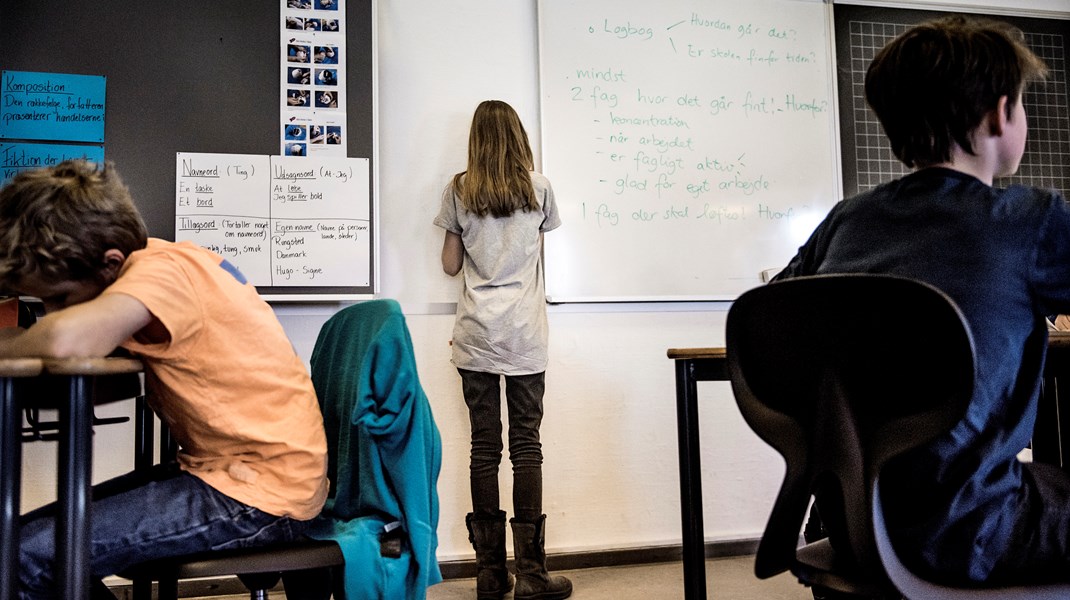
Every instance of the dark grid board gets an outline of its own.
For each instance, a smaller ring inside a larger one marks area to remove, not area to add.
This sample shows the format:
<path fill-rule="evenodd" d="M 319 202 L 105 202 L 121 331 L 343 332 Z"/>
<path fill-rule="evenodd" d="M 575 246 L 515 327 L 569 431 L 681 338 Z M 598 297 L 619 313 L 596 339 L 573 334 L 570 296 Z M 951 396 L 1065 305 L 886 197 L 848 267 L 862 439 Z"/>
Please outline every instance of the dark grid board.
<path fill-rule="evenodd" d="M 836 4 L 834 10 L 836 36 L 844 194 L 848 197 L 908 173 L 909 169 L 895 158 L 879 123 L 864 99 L 864 78 L 866 69 L 876 52 L 886 43 L 913 24 L 950 13 L 867 7 Z M 1026 150 L 1017 174 L 996 180 L 995 184 L 1002 187 L 1015 183 L 1059 190 L 1065 196 L 1070 196 L 1070 96 L 1068 89 L 1067 56 L 1070 52 L 1070 21 L 1011 17 L 992 15 L 988 17 L 1009 22 L 1024 32 L 1027 45 L 1048 65 L 1050 72 L 1047 81 L 1032 84 L 1026 89 L 1025 100 L 1029 129 Z"/>
<path fill-rule="evenodd" d="M 176 153 L 185 152 L 273 155 L 279 153 L 279 12 L 277 3 L 269 9 L 249 10 L 245 3 L 201 0 L 186 2 L 147 2 L 143 0 L 111 0 L 97 3 L 55 2 L 28 3 L 21 0 L 0 0 L 3 33 L 0 37 L 0 70 L 102 75 L 107 77 L 105 141 L 105 157 L 119 167 L 152 236 L 173 240 L 176 217 Z M 347 89 L 350 99 L 347 106 L 348 156 L 373 158 L 376 145 L 375 90 L 374 0 L 346 0 Z M 258 286 L 257 290 L 268 300 L 299 296 L 363 295 L 376 293 L 374 245 L 370 260 L 371 286 Z M 379 228 L 373 202 L 372 229 Z"/>

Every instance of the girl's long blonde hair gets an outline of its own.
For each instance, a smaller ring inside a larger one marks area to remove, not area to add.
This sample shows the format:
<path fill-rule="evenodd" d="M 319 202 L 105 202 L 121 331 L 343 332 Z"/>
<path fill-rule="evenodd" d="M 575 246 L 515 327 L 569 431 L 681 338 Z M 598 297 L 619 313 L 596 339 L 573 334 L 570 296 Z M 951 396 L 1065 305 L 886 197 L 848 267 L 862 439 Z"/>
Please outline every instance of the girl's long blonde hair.
<path fill-rule="evenodd" d="M 496 217 L 506 217 L 518 209 L 526 211 L 537 210 L 538 206 L 531 180 L 530 172 L 533 168 L 533 158 L 526 132 L 515 110 L 507 103 L 496 100 L 480 102 L 474 113 L 469 137 L 467 171 L 454 175 L 452 187 L 465 209 L 481 217 L 490 214 Z"/>

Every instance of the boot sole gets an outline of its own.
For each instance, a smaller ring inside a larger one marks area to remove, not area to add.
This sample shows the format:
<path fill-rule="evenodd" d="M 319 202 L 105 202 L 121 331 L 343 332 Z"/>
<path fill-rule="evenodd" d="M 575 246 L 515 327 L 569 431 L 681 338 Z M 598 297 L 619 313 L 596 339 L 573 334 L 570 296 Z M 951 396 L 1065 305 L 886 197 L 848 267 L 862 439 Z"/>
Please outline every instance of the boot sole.
<path fill-rule="evenodd" d="M 493 592 L 477 592 L 477 600 L 502 600 L 513 588 L 510 586 L 509 588 Z"/>
<path fill-rule="evenodd" d="M 565 592 L 561 591 L 553 592 L 548 591 L 527 595 L 514 595 L 514 600 L 564 600 L 572 595 L 573 591 L 571 587 Z"/>

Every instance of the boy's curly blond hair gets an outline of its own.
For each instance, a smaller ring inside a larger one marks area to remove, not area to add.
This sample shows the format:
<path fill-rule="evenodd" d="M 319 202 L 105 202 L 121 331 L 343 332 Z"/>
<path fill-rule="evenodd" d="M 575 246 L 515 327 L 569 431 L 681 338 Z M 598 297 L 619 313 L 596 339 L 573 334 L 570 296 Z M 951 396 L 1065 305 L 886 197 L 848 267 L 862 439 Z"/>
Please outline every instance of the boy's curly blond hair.
<path fill-rule="evenodd" d="M 21 172 L 0 190 L 0 288 L 9 289 L 30 274 L 51 282 L 100 280 L 106 250 L 118 249 L 127 256 L 147 245 L 147 229 L 126 188 L 112 164 L 99 165 L 82 160 L 68 160 L 51 167 Z"/>

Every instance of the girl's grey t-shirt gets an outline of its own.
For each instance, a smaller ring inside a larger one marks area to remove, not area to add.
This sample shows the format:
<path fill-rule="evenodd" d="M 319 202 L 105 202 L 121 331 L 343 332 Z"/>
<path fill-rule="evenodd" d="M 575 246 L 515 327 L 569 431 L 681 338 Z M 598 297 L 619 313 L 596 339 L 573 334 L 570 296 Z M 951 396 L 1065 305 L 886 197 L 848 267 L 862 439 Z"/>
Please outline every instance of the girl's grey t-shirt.
<path fill-rule="evenodd" d="M 516 210 L 509 217 L 477 216 L 464 209 L 450 185 L 444 190 L 441 208 L 434 224 L 461 236 L 464 248 L 463 276 L 465 285 L 458 304 L 453 336 L 452 356 L 455 366 L 462 369 L 508 375 L 525 375 L 544 371 L 547 363 L 548 331 L 540 234 L 558 227 L 561 222 L 551 186 L 547 178 L 536 172 L 530 173 L 539 209 L 530 211 Z"/>

